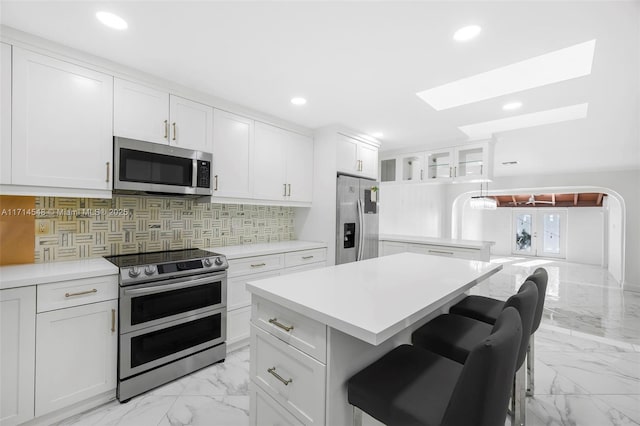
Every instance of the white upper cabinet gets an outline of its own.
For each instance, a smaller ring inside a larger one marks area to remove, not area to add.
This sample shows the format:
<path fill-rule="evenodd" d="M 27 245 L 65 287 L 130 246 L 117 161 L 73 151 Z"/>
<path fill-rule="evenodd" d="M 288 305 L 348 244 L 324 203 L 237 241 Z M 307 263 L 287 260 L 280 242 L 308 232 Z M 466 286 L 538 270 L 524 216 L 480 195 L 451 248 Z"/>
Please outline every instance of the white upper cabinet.
<path fill-rule="evenodd" d="M 313 175 L 313 140 L 308 137 L 273 126 L 256 121 L 255 125 L 254 172 L 254 197 L 267 200 L 288 201 L 310 203 L 312 199 Z"/>
<path fill-rule="evenodd" d="M 107 190 L 111 189 L 113 89 L 113 80 L 111 76 L 63 61 L 14 47 L 13 52 L 12 95 L 12 184 L 16 185 Z"/>
<path fill-rule="evenodd" d="M 376 179 L 378 178 L 378 148 L 365 142 L 340 134 L 337 145 L 337 171 L 353 175 L 366 177 Z"/>
<path fill-rule="evenodd" d="M 252 162 L 251 164 L 253 144 L 254 121 L 250 119 L 220 110 L 214 109 L 213 144 L 213 174 L 214 196 L 247 198 L 251 197 L 252 191 Z"/>
<path fill-rule="evenodd" d="M 170 94 L 170 133 L 171 137 L 170 144 L 183 148 L 207 152 L 211 152 L 213 143 L 213 108 L 207 105 L 176 96 Z"/>
<path fill-rule="evenodd" d="M 118 136 L 158 143 L 169 144 L 184 148 L 212 152 L 213 130 L 213 108 L 209 106 L 126 80 L 115 79 L 114 98 L 114 118 L 113 135 Z"/>
<path fill-rule="evenodd" d="M 116 78 L 114 82 L 114 126 L 113 131 L 114 135 L 123 137 L 151 142 L 169 144 L 169 93 L 124 80 Z"/>
<path fill-rule="evenodd" d="M 0 184 L 11 184 L 11 46 L 4 43 L 0 43 Z"/>

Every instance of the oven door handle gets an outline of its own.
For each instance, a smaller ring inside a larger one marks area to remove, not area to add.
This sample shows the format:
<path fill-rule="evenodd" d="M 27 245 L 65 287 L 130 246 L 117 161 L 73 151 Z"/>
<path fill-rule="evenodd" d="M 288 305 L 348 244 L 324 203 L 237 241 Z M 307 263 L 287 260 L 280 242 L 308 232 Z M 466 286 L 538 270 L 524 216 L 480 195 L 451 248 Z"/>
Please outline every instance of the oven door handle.
<path fill-rule="evenodd" d="M 166 282 L 156 283 L 155 285 L 131 289 L 124 289 L 124 296 L 131 295 L 152 294 L 174 290 L 176 289 L 187 288 L 221 280 L 225 279 L 225 274 L 217 274 L 199 278 L 185 278 L 170 280 Z"/>

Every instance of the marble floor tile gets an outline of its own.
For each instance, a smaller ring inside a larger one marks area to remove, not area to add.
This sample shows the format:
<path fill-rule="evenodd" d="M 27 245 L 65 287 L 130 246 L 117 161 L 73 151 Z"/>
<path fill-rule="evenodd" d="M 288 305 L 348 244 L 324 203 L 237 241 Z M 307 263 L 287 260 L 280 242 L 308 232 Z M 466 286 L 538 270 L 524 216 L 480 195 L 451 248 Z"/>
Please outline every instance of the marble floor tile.
<path fill-rule="evenodd" d="M 180 396 L 159 423 L 160 426 L 245 426 L 249 424 L 249 396 L 228 396 L 224 397 L 212 396 L 193 396 Z"/>

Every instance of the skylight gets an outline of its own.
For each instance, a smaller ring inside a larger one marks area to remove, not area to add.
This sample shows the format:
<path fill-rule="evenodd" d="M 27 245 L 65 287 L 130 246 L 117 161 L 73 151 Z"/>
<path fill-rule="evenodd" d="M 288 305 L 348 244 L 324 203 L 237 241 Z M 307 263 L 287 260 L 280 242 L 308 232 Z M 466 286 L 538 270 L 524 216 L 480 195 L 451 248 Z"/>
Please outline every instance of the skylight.
<path fill-rule="evenodd" d="M 489 71 L 416 93 L 418 96 L 438 111 L 497 97 L 579 77 L 589 75 L 591 71 L 596 39 L 578 44 Z"/>
<path fill-rule="evenodd" d="M 587 117 L 588 103 L 584 103 L 575 105 L 532 113 L 519 115 L 501 119 L 460 126 L 459 129 L 472 139 L 478 139 L 488 137 L 495 133 L 524 128 L 584 118 Z"/>

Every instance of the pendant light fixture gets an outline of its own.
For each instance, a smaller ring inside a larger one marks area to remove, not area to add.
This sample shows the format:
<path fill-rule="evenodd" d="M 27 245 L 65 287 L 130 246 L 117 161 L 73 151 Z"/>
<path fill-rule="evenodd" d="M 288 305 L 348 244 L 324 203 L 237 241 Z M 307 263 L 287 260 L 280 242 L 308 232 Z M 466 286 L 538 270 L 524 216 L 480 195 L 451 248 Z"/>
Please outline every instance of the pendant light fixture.
<path fill-rule="evenodd" d="M 480 195 L 471 197 L 469 202 L 472 209 L 481 210 L 495 210 L 497 207 L 497 201 L 493 198 L 487 196 L 483 196 L 483 185 L 484 184 L 480 183 Z M 488 181 L 486 184 L 486 190 L 488 194 Z"/>

